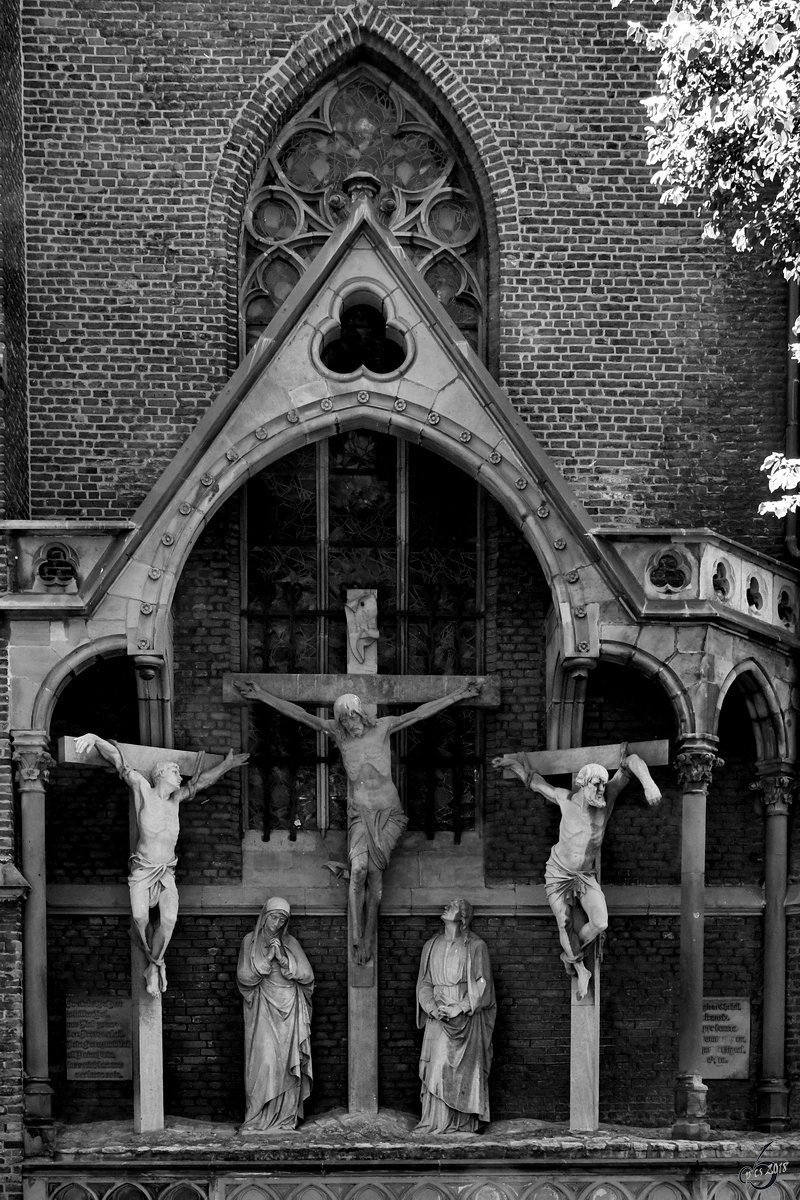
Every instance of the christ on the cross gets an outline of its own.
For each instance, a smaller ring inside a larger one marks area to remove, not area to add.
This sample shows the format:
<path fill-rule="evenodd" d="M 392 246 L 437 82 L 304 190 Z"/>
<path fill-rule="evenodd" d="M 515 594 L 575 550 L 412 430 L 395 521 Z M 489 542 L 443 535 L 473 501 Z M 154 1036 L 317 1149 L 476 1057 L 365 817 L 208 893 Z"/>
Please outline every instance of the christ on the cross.
<path fill-rule="evenodd" d="M 165 760 L 157 763 L 149 780 L 126 761 L 118 745 L 88 732 L 75 740 L 75 749 L 81 756 L 95 750 L 116 770 L 129 789 L 134 805 L 137 827 L 137 840 L 130 859 L 128 880 L 133 921 L 148 962 L 145 975 L 147 993 L 155 998 L 167 988 L 164 956 L 176 924 L 179 904 L 174 872 L 177 861 L 175 852 L 179 831 L 179 804 L 210 786 L 226 773 L 246 763 L 249 755 L 229 752 L 222 762 L 196 775 L 183 787 L 180 766 L 174 761 Z M 149 943 L 147 933 L 150 907 L 158 909 L 159 921 Z"/>
<path fill-rule="evenodd" d="M 354 959 L 361 964 L 368 962 L 372 955 L 382 891 L 383 873 L 407 823 L 391 773 L 391 735 L 439 712 L 459 701 L 478 695 L 481 689 L 479 681 L 470 680 L 451 694 L 425 703 L 404 714 L 374 718 L 367 713 L 358 696 L 351 694 L 340 695 L 333 704 L 333 719 L 320 718 L 292 702 L 274 695 L 251 680 L 234 685 L 246 699 L 262 701 L 280 713 L 330 737 L 339 748 L 348 782 L 348 854 L 350 865 L 349 905 Z"/>
<path fill-rule="evenodd" d="M 561 815 L 558 842 L 552 848 L 545 870 L 545 888 L 549 904 L 557 922 L 562 951 L 561 958 L 568 973 L 577 975 L 577 999 L 585 998 L 592 975 L 583 962 L 586 950 L 608 926 L 607 903 L 596 876 L 596 862 L 616 798 L 634 775 L 642 782 L 646 803 L 652 807 L 661 800 L 661 794 L 643 759 L 636 754 L 626 755 L 611 780 L 605 767 L 595 763 L 585 764 L 575 776 L 575 791 L 552 786 L 529 766 L 525 753 L 504 755 L 493 758 L 493 766 L 511 771 L 531 790 L 560 807 Z M 577 925 L 581 909 L 587 918 L 583 924 Z"/>

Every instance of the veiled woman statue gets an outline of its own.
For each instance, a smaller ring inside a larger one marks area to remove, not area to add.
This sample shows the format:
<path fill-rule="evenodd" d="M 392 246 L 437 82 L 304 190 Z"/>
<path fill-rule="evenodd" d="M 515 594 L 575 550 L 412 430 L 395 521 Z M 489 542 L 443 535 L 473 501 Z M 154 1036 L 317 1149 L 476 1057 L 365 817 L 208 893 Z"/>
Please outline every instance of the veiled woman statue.
<path fill-rule="evenodd" d="M 416 1132 L 433 1134 L 477 1132 L 479 1124 L 489 1122 L 488 1078 L 492 1057 L 491 1041 L 496 1015 L 496 1005 L 489 955 L 485 943 L 471 932 L 472 907 L 463 897 L 451 901 L 440 914 L 445 929 L 426 943 L 422 952 L 417 987 L 417 1024 L 425 1029 L 419 1067 L 421 1083 L 422 1116 Z"/>
<path fill-rule="evenodd" d="M 264 904 L 254 931 L 242 940 L 237 971 L 237 982 L 244 1004 L 246 1114 L 240 1133 L 295 1129 L 303 1114 L 303 1105 L 311 1090 L 313 1076 L 310 1041 L 311 997 L 314 984 L 313 971 L 298 941 L 286 931 L 291 906 L 282 898 L 272 897 Z"/>

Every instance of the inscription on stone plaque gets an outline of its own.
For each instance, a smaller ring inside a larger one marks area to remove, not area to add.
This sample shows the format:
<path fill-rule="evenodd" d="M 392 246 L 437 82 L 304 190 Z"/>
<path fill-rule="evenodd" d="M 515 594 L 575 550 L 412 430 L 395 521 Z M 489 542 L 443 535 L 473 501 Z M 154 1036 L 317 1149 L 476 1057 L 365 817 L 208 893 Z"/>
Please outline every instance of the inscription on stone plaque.
<path fill-rule="evenodd" d="M 132 1076 L 131 1029 L 131 1001 L 122 997 L 98 998 L 68 995 L 66 1005 L 67 1061 L 67 1079 L 75 1081 L 103 1081 L 130 1080 Z"/>
<path fill-rule="evenodd" d="M 714 1079 L 747 1079 L 749 1075 L 750 1057 L 750 1000 L 742 998 L 706 998 L 704 1002 L 703 1037 L 703 1078 Z"/>

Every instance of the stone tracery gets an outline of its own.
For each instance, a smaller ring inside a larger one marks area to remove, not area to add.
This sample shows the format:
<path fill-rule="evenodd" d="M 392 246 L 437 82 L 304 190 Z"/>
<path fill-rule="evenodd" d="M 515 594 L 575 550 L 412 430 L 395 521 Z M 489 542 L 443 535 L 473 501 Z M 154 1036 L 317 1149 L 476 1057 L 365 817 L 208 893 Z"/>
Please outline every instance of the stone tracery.
<path fill-rule="evenodd" d="M 315 95 L 278 137 L 257 174 L 246 205 L 240 267 L 240 313 L 243 352 L 249 349 L 283 303 L 323 245 L 351 211 L 344 181 L 355 172 L 372 174 L 381 184 L 376 209 L 476 352 L 485 353 L 485 277 L 484 244 L 479 205 L 473 185 L 457 155 L 420 105 L 390 80 L 372 67 L 358 67 L 334 80 Z"/>

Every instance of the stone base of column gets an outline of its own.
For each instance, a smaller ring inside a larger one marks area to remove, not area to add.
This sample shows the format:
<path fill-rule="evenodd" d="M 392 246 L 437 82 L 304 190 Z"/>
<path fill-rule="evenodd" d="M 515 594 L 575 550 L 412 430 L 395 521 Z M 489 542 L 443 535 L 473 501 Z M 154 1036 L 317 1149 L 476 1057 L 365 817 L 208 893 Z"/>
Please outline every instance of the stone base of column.
<path fill-rule="evenodd" d="M 787 1129 L 789 1124 L 788 1112 L 789 1100 L 789 1089 L 784 1080 L 777 1078 L 766 1078 L 761 1080 L 757 1093 L 757 1107 L 756 1128 L 768 1132 L 781 1132 Z"/>
<path fill-rule="evenodd" d="M 43 1078 L 27 1078 L 24 1087 L 23 1147 L 26 1155 L 49 1153 L 54 1145 L 54 1123 L 52 1117 L 52 1099 L 53 1091 L 48 1080 Z"/>
<path fill-rule="evenodd" d="M 703 1084 L 701 1076 L 692 1074 L 680 1074 L 676 1080 L 675 1099 L 676 1119 L 672 1127 L 672 1136 L 680 1139 L 704 1141 L 710 1138 L 710 1126 L 706 1120 L 706 1106 L 707 1086 Z"/>

